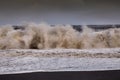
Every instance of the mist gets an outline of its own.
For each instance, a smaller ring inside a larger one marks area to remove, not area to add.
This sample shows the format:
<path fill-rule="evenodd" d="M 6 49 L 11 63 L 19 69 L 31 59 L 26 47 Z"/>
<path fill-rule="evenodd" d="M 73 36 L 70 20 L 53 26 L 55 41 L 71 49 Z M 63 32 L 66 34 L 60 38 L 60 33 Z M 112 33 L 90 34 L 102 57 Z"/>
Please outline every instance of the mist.
<path fill-rule="evenodd" d="M 77 25 L 98 24 L 119 24 L 120 22 L 120 15 L 119 17 L 120 11 L 120 1 L 118 0 L 68 0 L 31 0 L 1 0 L 0 3 L 0 23 L 1 25 L 10 24 L 20 24 L 28 22 L 40 23 L 41 22 L 46 22 L 49 24 L 70 24 Z"/>

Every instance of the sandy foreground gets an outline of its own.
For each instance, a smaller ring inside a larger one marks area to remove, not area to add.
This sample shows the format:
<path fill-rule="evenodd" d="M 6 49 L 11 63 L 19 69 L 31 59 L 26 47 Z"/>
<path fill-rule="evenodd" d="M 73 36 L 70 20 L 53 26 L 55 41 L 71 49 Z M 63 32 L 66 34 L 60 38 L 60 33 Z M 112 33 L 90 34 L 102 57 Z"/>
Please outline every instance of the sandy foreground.
<path fill-rule="evenodd" d="M 14 49 L 4 50 L 0 50 L 0 74 L 6 74 L 17 73 L 32 72 L 36 72 L 40 71 L 44 72 L 49 71 L 49 72 L 54 71 L 81 71 L 104 70 L 119 70 L 120 68 L 120 48 L 107 48 L 105 49 L 82 49 L 84 50 L 76 49 L 56 49 L 40 50 L 22 49 Z"/>

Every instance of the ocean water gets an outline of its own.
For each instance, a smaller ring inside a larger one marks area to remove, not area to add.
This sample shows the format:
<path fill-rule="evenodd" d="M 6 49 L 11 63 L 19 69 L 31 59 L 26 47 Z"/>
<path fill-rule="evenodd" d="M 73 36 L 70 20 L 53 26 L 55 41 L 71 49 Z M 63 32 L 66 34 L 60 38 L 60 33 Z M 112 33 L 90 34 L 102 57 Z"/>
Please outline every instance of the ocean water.
<path fill-rule="evenodd" d="M 15 30 L 11 25 L 5 25 L 0 27 L 0 49 L 52 49 L 56 48 L 75 49 L 83 49 L 100 48 L 113 48 L 120 47 L 120 29 L 118 28 L 113 28 L 105 30 L 99 31 L 95 31 L 92 29 L 85 26 L 81 27 L 83 28 L 81 32 L 77 31 L 78 30 L 73 29 L 71 25 L 56 25 L 53 27 L 52 27 L 48 24 L 44 23 L 38 24 L 32 23 L 28 23 L 30 24 L 23 24 L 23 29 L 19 29 Z"/>

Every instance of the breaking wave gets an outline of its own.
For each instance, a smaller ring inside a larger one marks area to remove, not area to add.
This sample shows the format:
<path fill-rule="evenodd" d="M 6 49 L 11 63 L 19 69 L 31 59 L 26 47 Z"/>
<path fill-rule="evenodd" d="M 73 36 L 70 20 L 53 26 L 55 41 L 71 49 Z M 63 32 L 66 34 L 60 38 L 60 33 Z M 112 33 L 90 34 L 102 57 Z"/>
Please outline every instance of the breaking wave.
<path fill-rule="evenodd" d="M 25 29 L 16 29 L 16 30 L 10 25 L 1 26 L 0 29 L 0 49 L 47 49 L 60 48 L 64 48 L 68 49 L 72 48 L 79 49 L 83 49 L 100 48 L 111 48 L 120 47 L 120 29 L 118 28 L 111 29 L 100 31 L 95 31 L 91 29 L 86 26 L 82 26 L 83 30 L 82 32 L 76 31 L 78 30 L 73 29 L 71 25 L 56 25 L 53 27 L 52 27 L 49 25 L 44 23 L 38 24 L 31 23 L 22 25 L 24 28 Z"/>

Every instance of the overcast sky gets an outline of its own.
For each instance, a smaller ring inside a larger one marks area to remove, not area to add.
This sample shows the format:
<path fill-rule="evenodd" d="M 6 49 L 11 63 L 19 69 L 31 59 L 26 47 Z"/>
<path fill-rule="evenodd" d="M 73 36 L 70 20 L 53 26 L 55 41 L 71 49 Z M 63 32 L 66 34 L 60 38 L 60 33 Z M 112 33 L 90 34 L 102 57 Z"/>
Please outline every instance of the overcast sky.
<path fill-rule="evenodd" d="M 0 0 L 0 25 L 9 24 L 21 24 L 25 22 L 36 22 L 34 23 L 46 22 L 49 24 L 85 24 L 119 24 L 120 22 L 120 0 Z"/>

